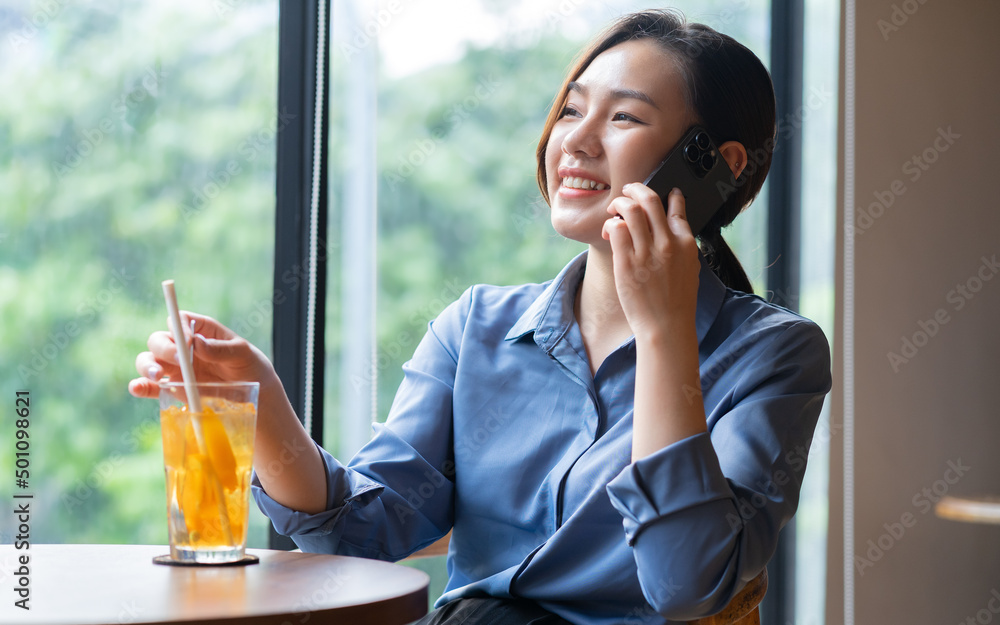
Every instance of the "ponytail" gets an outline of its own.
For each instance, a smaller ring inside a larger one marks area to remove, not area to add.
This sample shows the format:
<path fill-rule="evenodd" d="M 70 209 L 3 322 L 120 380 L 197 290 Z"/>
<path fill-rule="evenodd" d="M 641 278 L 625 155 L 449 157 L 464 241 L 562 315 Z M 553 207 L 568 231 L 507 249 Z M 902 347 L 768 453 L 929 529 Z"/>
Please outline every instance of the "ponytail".
<path fill-rule="evenodd" d="M 709 232 L 702 232 L 700 236 L 701 240 L 701 249 L 711 269 L 724 284 L 730 288 L 752 294 L 753 290 L 752 284 L 735 254 L 725 241 L 720 230 L 716 229 Z"/>

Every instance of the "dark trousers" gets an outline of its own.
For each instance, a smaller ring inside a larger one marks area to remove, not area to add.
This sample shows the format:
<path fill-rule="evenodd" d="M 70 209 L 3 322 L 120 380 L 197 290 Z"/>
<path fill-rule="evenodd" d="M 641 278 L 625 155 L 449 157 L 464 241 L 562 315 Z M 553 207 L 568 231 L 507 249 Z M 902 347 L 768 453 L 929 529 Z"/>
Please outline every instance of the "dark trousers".
<path fill-rule="evenodd" d="M 490 598 L 464 598 L 455 600 L 433 611 L 411 625 L 573 625 L 568 621 L 546 611 L 533 602 L 519 599 Z"/>

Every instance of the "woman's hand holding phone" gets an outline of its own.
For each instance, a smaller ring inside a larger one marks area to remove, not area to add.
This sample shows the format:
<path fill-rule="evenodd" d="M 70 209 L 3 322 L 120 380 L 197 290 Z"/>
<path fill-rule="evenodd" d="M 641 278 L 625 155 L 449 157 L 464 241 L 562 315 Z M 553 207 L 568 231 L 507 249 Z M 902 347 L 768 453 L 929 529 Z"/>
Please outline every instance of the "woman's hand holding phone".
<path fill-rule="evenodd" d="M 667 195 L 668 206 L 665 212 L 659 194 L 639 182 L 624 186 L 623 194 L 612 201 L 606 210 L 613 216 L 605 223 L 602 236 L 611 242 L 616 287 L 621 305 L 637 341 L 647 338 L 660 340 L 679 330 L 687 328 L 693 333 L 700 267 L 697 244 L 686 219 L 685 199 L 677 189 Z"/>

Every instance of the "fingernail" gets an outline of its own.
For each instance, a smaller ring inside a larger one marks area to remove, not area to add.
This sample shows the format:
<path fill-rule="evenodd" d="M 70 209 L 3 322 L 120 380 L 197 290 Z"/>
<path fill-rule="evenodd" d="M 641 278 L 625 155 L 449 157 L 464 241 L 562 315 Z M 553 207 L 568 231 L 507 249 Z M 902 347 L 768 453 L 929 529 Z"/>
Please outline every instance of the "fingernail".
<path fill-rule="evenodd" d="M 682 193 L 680 189 L 678 187 L 674 187 L 673 189 L 672 187 L 671 193 L 674 194 L 680 195 Z"/>
<path fill-rule="evenodd" d="M 150 366 L 147 370 L 146 377 L 154 381 L 158 380 L 162 373 L 161 368 L 156 364 Z"/>

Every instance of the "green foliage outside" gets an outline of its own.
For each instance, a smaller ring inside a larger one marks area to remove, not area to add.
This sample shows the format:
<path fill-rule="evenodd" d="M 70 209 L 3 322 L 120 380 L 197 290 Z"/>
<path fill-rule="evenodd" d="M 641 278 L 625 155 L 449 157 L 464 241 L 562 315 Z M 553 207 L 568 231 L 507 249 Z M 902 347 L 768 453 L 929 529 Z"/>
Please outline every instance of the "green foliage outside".
<path fill-rule="evenodd" d="M 31 528 L 32 542 L 166 543 L 164 480 L 157 405 L 128 396 L 125 385 L 134 375 L 134 359 L 150 332 L 167 327 L 160 281 L 175 278 L 181 306 L 207 313 L 234 327 L 242 326 L 251 340 L 269 350 L 274 204 L 274 120 L 276 116 L 277 12 L 274 2 L 245 2 L 239 14 L 219 15 L 213 8 L 123 1 L 111 8 L 22 2 L 4 9 L 0 22 L 0 158 L 0 372 L 0 396 L 10 406 L 0 411 L 0 441 L 11 441 L 15 389 L 31 391 L 31 473 L 28 491 L 35 495 Z M 254 511 L 250 543 L 265 546 L 265 520 Z M 0 542 L 12 541 L 13 516 L 0 517 Z M 14 467 L 13 444 L 0 444 L 0 467 Z M 10 500 L 13 479 L 0 481 L 0 499 Z"/>

